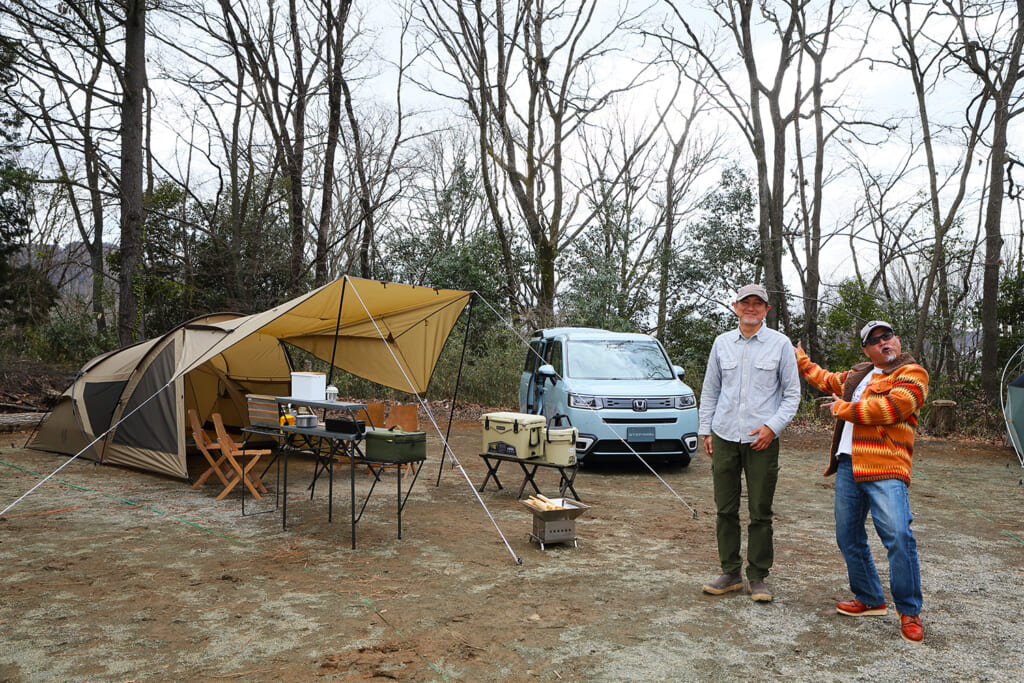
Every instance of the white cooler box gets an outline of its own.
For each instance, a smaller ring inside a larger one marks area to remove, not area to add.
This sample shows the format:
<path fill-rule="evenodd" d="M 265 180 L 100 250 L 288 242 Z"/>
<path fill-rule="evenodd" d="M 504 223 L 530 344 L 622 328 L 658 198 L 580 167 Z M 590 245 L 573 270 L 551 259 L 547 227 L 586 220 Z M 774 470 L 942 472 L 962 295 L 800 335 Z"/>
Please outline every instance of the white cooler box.
<path fill-rule="evenodd" d="M 291 372 L 291 391 L 290 396 L 301 399 L 323 401 L 326 396 L 326 374 L 318 372 Z"/>
<path fill-rule="evenodd" d="M 541 457 L 544 451 L 543 436 L 546 422 L 544 416 L 509 412 L 486 413 L 480 417 L 483 427 L 482 452 L 511 456 L 524 459 Z"/>
<path fill-rule="evenodd" d="M 543 460 L 549 463 L 564 466 L 571 466 L 576 464 L 576 445 L 578 430 L 574 427 L 566 428 L 546 428 L 544 436 L 544 447 Z"/>

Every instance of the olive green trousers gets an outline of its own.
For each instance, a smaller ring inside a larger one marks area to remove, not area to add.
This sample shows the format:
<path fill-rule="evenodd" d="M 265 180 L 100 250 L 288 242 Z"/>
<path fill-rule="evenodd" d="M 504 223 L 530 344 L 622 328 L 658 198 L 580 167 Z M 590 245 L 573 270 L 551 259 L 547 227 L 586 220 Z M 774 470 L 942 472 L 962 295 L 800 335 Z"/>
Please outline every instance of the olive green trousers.
<path fill-rule="evenodd" d="M 739 573 L 742 567 L 740 518 L 739 513 L 743 481 L 746 480 L 749 515 L 746 576 L 749 581 L 765 580 L 773 564 L 773 500 L 779 472 L 779 440 L 775 439 L 764 451 L 754 451 L 749 445 L 724 440 L 712 434 L 712 467 L 715 503 L 717 508 L 716 531 L 719 556 L 723 573 Z"/>

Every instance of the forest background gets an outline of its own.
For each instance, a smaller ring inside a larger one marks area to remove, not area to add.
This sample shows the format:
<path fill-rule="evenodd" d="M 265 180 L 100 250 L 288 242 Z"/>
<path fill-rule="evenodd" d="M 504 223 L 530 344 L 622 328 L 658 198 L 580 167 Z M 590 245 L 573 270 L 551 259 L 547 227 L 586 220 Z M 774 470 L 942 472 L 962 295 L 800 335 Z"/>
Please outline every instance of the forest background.
<path fill-rule="evenodd" d="M 459 397 L 482 405 L 513 405 L 524 352 L 519 336 L 555 324 L 649 331 L 659 337 L 697 391 L 713 336 L 736 324 L 728 303 L 739 284 L 761 281 L 773 295 L 769 324 L 804 344 L 813 358 L 837 370 L 861 358 L 855 332 L 870 318 L 888 319 L 932 376 L 931 398 L 957 400 L 971 430 L 995 428 L 1002 367 L 1024 340 L 1024 248 L 1019 158 L 1024 0 L 762 0 L 609 2 L 594 0 L 380 0 L 370 5 L 343 0 L 96 1 L 0 0 L 0 356 L 77 365 L 96 354 L 164 332 L 194 317 L 216 311 L 257 312 L 343 275 L 478 291 Z M 430 388 L 436 399 L 452 395 L 465 329 L 455 331 Z M 339 377 L 343 395 L 380 396 L 380 388 Z"/>

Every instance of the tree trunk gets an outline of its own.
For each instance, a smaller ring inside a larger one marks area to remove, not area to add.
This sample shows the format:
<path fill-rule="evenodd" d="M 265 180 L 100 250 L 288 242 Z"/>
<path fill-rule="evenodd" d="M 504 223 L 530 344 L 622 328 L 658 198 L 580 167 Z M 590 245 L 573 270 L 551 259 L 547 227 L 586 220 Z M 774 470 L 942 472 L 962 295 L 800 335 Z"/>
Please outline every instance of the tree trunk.
<path fill-rule="evenodd" d="M 336 14 L 332 13 L 328 20 L 327 34 L 329 71 L 328 86 L 328 100 L 329 112 L 327 138 L 324 156 L 323 186 L 320 218 L 318 223 L 316 239 L 316 249 L 314 260 L 315 286 L 319 287 L 327 283 L 329 276 L 327 268 L 328 250 L 328 239 L 330 231 L 330 220 L 333 207 L 335 168 L 334 163 L 339 140 L 341 123 L 342 95 L 341 83 L 344 60 L 343 48 L 346 22 L 351 4 L 351 0 L 344 0 L 339 6 Z"/>
<path fill-rule="evenodd" d="M 145 0 L 127 0 L 125 27 L 126 33 L 124 73 L 124 91 L 121 116 L 121 166 L 120 175 L 121 231 L 121 268 L 119 300 L 120 306 L 118 325 L 119 340 L 122 345 L 134 343 L 144 335 L 141 312 L 140 258 L 142 249 L 143 217 L 143 108 L 146 83 L 145 46 Z"/>
<path fill-rule="evenodd" d="M 1004 190 L 1005 159 L 1007 147 L 1007 128 L 1010 116 L 1008 98 L 1004 96 L 996 99 L 991 152 L 992 158 L 984 225 L 985 233 L 985 256 L 982 292 L 982 308 L 981 383 L 986 400 L 993 406 L 999 406 L 1000 399 L 998 344 L 999 330 L 997 311 L 999 292 L 999 277 L 1003 240 L 1001 234 L 1001 213 Z"/>

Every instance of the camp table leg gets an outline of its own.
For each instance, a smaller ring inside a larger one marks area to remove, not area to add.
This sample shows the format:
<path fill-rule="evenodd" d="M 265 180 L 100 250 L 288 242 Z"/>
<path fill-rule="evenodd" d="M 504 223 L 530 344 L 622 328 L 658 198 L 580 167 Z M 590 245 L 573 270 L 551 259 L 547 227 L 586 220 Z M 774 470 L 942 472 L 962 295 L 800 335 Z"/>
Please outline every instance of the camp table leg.
<path fill-rule="evenodd" d="M 286 531 L 287 507 L 287 494 L 288 468 L 289 450 L 291 449 L 286 448 L 283 453 L 283 474 L 282 497 L 282 529 Z"/>
<path fill-rule="evenodd" d="M 256 515 L 276 512 L 281 503 L 280 493 L 281 485 L 281 474 L 279 457 L 281 455 L 279 451 L 273 457 L 270 464 L 259 477 L 260 482 L 265 477 L 269 467 L 275 463 L 278 465 L 275 471 L 275 504 L 273 508 L 247 513 L 245 509 L 245 502 L 246 496 L 245 491 L 243 488 L 242 502 L 241 506 L 242 510 L 242 516 L 252 516 Z"/>
<path fill-rule="evenodd" d="M 283 477 L 281 486 L 282 490 L 282 529 L 286 531 L 287 509 L 288 466 L 289 457 L 292 451 L 295 447 L 295 441 L 296 435 L 290 432 L 286 437 L 282 445 L 281 452 L 283 460 Z"/>
<path fill-rule="evenodd" d="M 405 499 L 402 498 L 401 491 L 401 476 L 396 477 L 399 479 L 398 488 L 398 512 L 397 516 L 398 526 L 398 538 L 401 539 L 401 513 L 414 486 L 419 475 L 423 468 L 426 459 L 415 462 L 419 465 L 414 470 L 414 476 L 409 486 L 405 495 Z"/>
<path fill-rule="evenodd" d="M 502 461 L 501 459 L 491 458 L 485 453 L 479 453 L 480 456 L 487 466 L 488 472 L 478 490 L 479 492 L 483 492 L 488 481 L 492 478 L 500 491 L 503 487 L 497 475 L 497 471 Z"/>
<path fill-rule="evenodd" d="M 557 468 L 560 474 L 560 484 L 559 488 L 560 496 L 565 497 L 566 491 L 571 491 L 575 500 L 581 500 L 573 486 L 574 480 L 578 471 L 578 465 L 571 466 L 561 466 Z M 569 475 L 565 474 L 568 469 Z"/>
<path fill-rule="evenodd" d="M 342 447 L 347 454 L 350 467 L 350 499 L 351 521 L 351 548 L 356 549 L 356 524 L 361 518 L 363 513 L 376 485 L 380 480 L 380 469 L 376 469 L 371 465 L 364 462 L 374 477 L 373 481 L 360 507 L 358 515 L 356 511 L 355 478 L 356 458 L 363 459 L 363 454 L 358 445 L 358 441 L 354 439 L 346 442 L 346 447 L 343 443 Z"/>
<path fill-rule="evenodd" d="M 314 457 L 314 476 L 308 488 L 310 492 L 310 500 L 313 500 L 315 493 L 315 484 L 321 475 L 327 474 L 329 491 L 328 502 L 328 522 L 333 521 L 333 468 L 334 458 L 338 451 L 339 445 L 337 440 L 317 436 L 311 437 L 303 435 L 305 442 Z"/>
<path fill-rule="evenodd" d="M 310 492 L 310 500 L 313 500 L 315 492 L 315 485 L 320 475 L 324 474 L 327 470 L 328 461 L 324 459 L 323 448 L 324 450 L 324 440 L 318 436 L 315 445 L 311 437 L 303 436 L 306 443 L 314 457 L 314 473 L 313 478 L 310 484 L 307 488 Z M 333 449 L 333 446 L 328 447 Z"/>
<path fill-rule="evenodd" d="M 542 493 L 534 481 L 534 477 L 539 467 L 539 464 L 531 464 L 530 469 L 528 469 L 527 463 L 519 459 L 518 463 L 524 474 L 524 478 L 516 498 L 521 498 L 528 482 L 532 486 L 536 494 Z"/>
<path fill-rule="evenodd" d="M 271 467 L 276 465 L 275 472 L 275 504 L 273 508 L 247 513 L 245 509 L 246 492 L 243 490 L 241 506 L 243 517 L 276 512 L 280 504 L 281 471 L 280 464 L 282 436 L 278 431 L 270 435 L 275 437 L 279 443 L 266 466 L 260 474 L 258 478 L 262 482 Z M 262 431 L 251 430 L 247 428 L 242 428 L 245 435 L 242 444 L 243 451 L 250 437 L 256 434 L 268 434 L 268 432 Z"/>
<path fill-rule="evenodd" d="M 336 448 L 335 443 L 332 439 L 332 444 L 327 456 L 328 460 L 325 466 L 329 471 L 329 500 L 328 511 L 329 509 L 328 521 L 332 523 L 333 507 L 333 473 L 334 455 Z"/>

